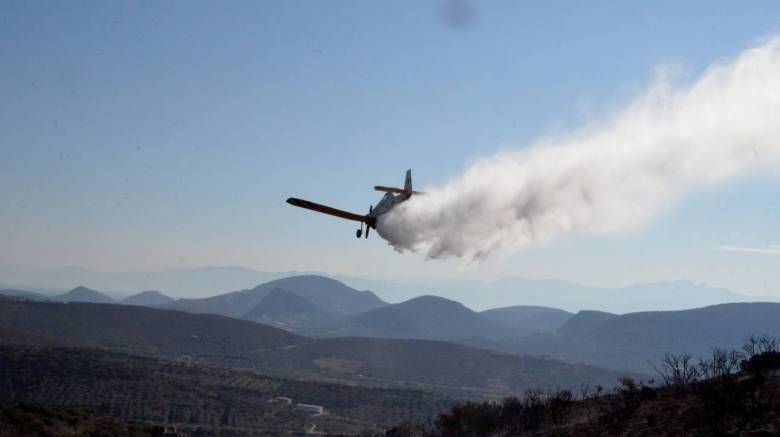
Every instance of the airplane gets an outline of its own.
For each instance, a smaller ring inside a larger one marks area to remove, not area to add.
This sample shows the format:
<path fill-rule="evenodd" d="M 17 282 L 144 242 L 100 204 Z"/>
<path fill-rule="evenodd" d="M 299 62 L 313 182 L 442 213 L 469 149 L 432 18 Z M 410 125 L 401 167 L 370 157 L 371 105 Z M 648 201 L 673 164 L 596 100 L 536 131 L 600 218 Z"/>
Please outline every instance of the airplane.
<path fill-rule="evenodd" d="M 296 198 L 289 198 L 285 201 L 292 205 L 349 220 L 357 221 L 361 223 L 360 227 L 356 232 L 356 237 L 360 239 L 363 234 L 363 226 L 366 225 L 365 238 L 368 238 L 370 229 L 376 229 L 377 217 L 388 212 L 401 203 L 411 198 L 412 195 L 420 195 L 425 193 L 412 190 L 412 182 L 411 169 L 407 169 L 405 177 L 404 189 L 398 188 L 382 186 L 375 186 L 374 189 L 386 193 L 375 207 L 370 206 L 368 214 L 362 215 L 352 213 L 305 200 Z"/>

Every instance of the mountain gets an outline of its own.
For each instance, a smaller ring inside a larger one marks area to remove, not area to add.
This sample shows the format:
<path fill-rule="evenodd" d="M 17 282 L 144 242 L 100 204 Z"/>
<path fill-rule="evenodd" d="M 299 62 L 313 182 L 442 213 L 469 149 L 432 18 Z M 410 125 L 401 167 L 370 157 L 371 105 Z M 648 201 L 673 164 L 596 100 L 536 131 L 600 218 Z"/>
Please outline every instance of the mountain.
<path fill-rule="evenodd" d="M 402 303 L 390 305 L 372 310 L 345 320 L 343 324 L 323 334 L 329 336 L 354 336 L 441 340 L 460 340 L 476 338 L 495 339 L 511 339 L 519 335 L 526 335 L 533 332 L 520 329 L 514 329 L 488 319 L 457 302 L 434 296 L 421 296 Z"/>
<path fill-rule="evenodd" d="M 255 307 L 274 289 L 280 288 L 303 298 L 330 314 L 335 315 L 347 315 L 356 314 L 387 305 L 370 291 L 359 291 L 351 288 L 336 280 L 321 276 L 309 275 L 304 275 L 280 279 L 262 284 L 250 290 L 243 290 L 201 299 L 183 299 L 160 306 L 166 309 L 175 309 L 195 313 L 207 313 L 223 315 L 237 318 L 246 314 L 247 310 Z"/>
<path fill-rule="evenodd" d="M 258 284 L 285 277 L 302 274 L 304 272 L 263 272 L 235 266 L 207 267 L 174 269 L 158 271 L 116 272 L 101 272 L 79 267 L 61 267 L 31 271 L 20 271 L 0 267 L 0 287 L 42 290 L 52 290 L 61 292 L 78 285 L 83 285 L 117 295 L 128 295 L 140 290 L 164 290 L 172 296 L 193 298 L 211 296 L 224 291 L 250 288 Z"/>
<path fill-rule="evenodd" d="M 52 297 L 52 300 L 64 302 L 80 302 L 103 303 L 115 303 L 114 299 L 100 292 L 87 288 L 83 286 L 79 286 L 63 294 L 57 295 Z"/>
<path fill-rule="evenodd" d="M 269 348 L 286 346 L 303 343 L 306 339 L 280 329 L 247 321 L 212 315 L 196 315 L 175 311 L 166 311 L 138 306 L 112 305 L 88 303 L 67 303 L 26 301 L 22 303 L 0 297 L 0 328 L 26 332 L 37 335 L 77 342 L 87 346 L 112 348 L 127 352 L 162 357 L 179 358 L 183 356 L 211 355 L 220 354 L 232 357 Z"/>
<path fill-rule="evenodd" d="M 639 312 L 620 315 L 591 311 L 584 311 L 577 314 L 554 333 L 536 335 L 520 339 L 512 350 L 523 353 L 541 354 L 570 361 L 583 362 L 603 367 L 625 369 L 641 372 L 652 372 L 652 363 L 658 361 L 666 353 L 688 352 L 696 356 L 707 356 L 714 347 L 737 348 L 747 336 L 754 334 L 780 335 L 780 303 L 764 303 L 724 304 L 689 310 L 660 312 Z"/>
<path fill-rule="evenodd" d="M 0 295 L 19 297 L 34 300 L 45 300 L 50 298 L 49 296 L 39 293 L 25 290 L 9 289 L 0 289 Z"/>
<path fill-rule="evenodd" d="M 567 281 L 548 279 L 507 278 L 489 282 L 464 279 L 402 279 L 376 280 L 336 275 L 335 277 L 351 287 L 371 289 L 388 302 L 400 302 L 424 294 L 435 295 L 458 301 L 470 308 L 481 311 L 493 308 L 520 305 L 553 307 L 572 312 L 589 309 L 617 313 L 624 313 L 640 311 L 664 311 L 688 309 L 717 304 L 756 301 L 778 301 L 778 298 L 741 295 L 725 289 L 698 284 L 688 281 L 660 282 L 613 288 L 586 286 Z"/>
<path fill-rule="evenodd" d="M 612 385 L 623 372 L 615 372 L 584 365 L 569 364 L 557 360 L 497 352 L 438 341 L 359 338 L 311 339 L 258 323 L 214 315 L 200 315 L 136 306 L 97 304 L 24 301 L 0 297 L 0 333 L 21 333 L 126 353 L 201 365 L 244 370 L 275 377 L 336 382 L 377 387 L 414 387 L 461 398 L 486 396 L 499 397 L 533 388 L 573 387 L 581 383 Z"/>
<path fill-rule="evenodd" d="M 385 301 L 397 303 L 425 294 L 439 296 L 458 301 L 470 308 L 481 311 L 492 308 L 521 305 L 554 307 L 573 312 L 588 309 L 619 313 L 654 310 L 661 311 L 688 309 L 723 303 L 754 301 L 778 301 L 778 298 L 741 295 L 725 289 L 698 284 L 687 281 L 660 282 L 613 288 L 586 286 L 566 281 L 547 279 L 509 278 L 488 282 L 458 278 L 452 279 L 419 279 L 397 278 L 382 280 L 316 273 L 321 276 L 329 276 L 357 290 L 371 290 Z M 315 272 L 262 272 L 243 267 L 227 266 L 171 270 L 109 273 L 90 270 L 78 267 L 63 267 L 33 271 L 18 271 L 0 267 L 0 288 L 28 289 L 60 292 L 80 284 L 117 295 L 127 295 L 139 290 L 165 290 L 170 296 L 190 298 L 212 296 L 230 290 L 244 290 L 263 283 L 295 275 L 310 274 Z"/>
<path fill-rule="evenodd" d="M 260 303 L 240 318 L 262 323 L 275 325 L 286 328 L 292 328 L 302 324 L 305 324 L 321 320 L 328 316 L 326 312 L 302 297 L 280 288 L 274 288 L 270 293 L 266 295 Z"/>
<path fill-rule="evenodd" d="M 574 315 L 571 313 L 560 309 L 538 306 L 514 306 L 510 307 L 498 308 L 479 312 L 485 317 L 496 322 L 518 329 L 527 331 L 540 332 L 552 331 L 560 327 Z"/>
<path fill-rule="evenodd" d="M 128 297 L 122 300 L 122 304 L 128 305 L 147 306 L 155 306 L 173 302 L 174 299 L 156 290 L 148 290 Z"/>
<path fill-rule="evenodd" d="M 577 334 L 608 320 L 618 317 L 618 315 L 601 311 L 587 310 L 583 310 L 569 318 L 557 331 L 560 334 Z"/>

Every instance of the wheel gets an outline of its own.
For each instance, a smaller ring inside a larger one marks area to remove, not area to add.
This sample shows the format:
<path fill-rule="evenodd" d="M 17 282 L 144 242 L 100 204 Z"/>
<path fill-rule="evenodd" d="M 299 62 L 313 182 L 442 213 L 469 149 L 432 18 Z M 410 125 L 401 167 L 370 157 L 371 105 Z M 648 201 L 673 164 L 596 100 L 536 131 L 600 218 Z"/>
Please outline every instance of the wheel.
<path fill-rule="evenodd" d="M 356 236 L 357 238 L 361 238 L 362 233 L 362 229 L 358 229 L 356 232 Z"/>

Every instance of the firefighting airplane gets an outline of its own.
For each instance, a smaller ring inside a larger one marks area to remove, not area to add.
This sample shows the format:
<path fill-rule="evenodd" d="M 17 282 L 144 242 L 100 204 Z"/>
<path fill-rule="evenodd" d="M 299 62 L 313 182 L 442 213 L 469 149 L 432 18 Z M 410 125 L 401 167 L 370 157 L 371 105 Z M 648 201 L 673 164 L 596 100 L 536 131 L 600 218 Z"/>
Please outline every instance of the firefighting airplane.
<path fill-rule="evenodd" d="M 364 215 L 355 214 L 305 200 L 294 198 L 288 198 L 287 203 L 296 206 L 350 220 L 361 222 L 360 228 L 356 232 L 356 237 L 361 238 L 363 231 L 363 225 L 366 224 L 365 238 L 368 238 L 370 228 L 376 229 L 377 217 L 388 212 L 401 203 L 409 199 L 413 195 L 419 195 L 424 193 L 412 190 L 412 184 L 411 169 L 406 171 L 404 189 L 398 188 L 379 186 L 373 188 L 377 191 L 381 191 L 386 193 L 375 207 L 370 206 L 368 214 Z"/>

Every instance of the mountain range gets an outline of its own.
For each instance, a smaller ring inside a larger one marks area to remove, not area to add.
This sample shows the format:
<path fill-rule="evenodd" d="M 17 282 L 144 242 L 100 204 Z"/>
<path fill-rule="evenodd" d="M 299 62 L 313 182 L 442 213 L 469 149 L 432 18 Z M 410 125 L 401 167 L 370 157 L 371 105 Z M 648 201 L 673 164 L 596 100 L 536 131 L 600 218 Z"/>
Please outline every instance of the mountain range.
<path fill-rule="evenodd" d="M 126 305 L 155 306 L 166 304 L 176 300 L 156 290 L 148 290 L 128 297 L 122 300 L 122 303 Z"/>
<path fill-rule="evenodd" d="M 213 296 L 232 290 L 245 290 L 273 280 L 306 273 L 332 277 L 355 289 L 371 290 L 386 302 L 398 303 L 422 295 L 434 295 L 457 301 L 477 311 L 508 306 L 547 306 L 573 312 L 581 310 L 597 310 L 616 313 L 657 310 L 662 311 L 688 309 L 723 303 L 754 301 L 778 301 L 777 297 L 760 297 L 741 295 L 725 289 L 682 281 L 650 283 L 614 288 L 585 286 L 566 281 L 543 279 L 509 278 L 488 282 L 465 279 L 407 279 L 399 278 L 382 280 L 311 272 L 262 272 L 242 267 L 227 266 L 143 272 L 99 272 L 78 267 L 65 267 L 34 271 L 19 271 L 0 268 L 0 288 L 38 291 L 50 295 L 63 292 L 80 284 L 110 294 L 119 300 L 140 290 L 160 290 L 167 295 L 175 297 L 197 298 Z"/>
<path fill-rule="evenodd" d="M 517 339 L 516 343 L 509 350 L 522 353 L 539 354 L 569 361 L 582 362 L 604 367 L 651 373 L 654 365 L 667 353 L 687 352 L 697 356 L 708 356 L 714 348 L 738 348 L 749 335 L 780 335 L 780 304 L 769 302 L 723 304 L 688 310 L 674 311 L 640 312 L 620 315 L 595 311 L 582 311 L 573 316 L 562 326 L 555 331 Z"/>
<path fill-rule="evenodd" d="M 261 324 L 212 314 L 191 314 L 183 312 L 113 304 L 41 302 L 17 298 L 0 297 L 0 333 L 14 331 L 80 345 L 157 358 L 252 371 L 271 376 L 298 379 L 330 381 L 371 386 L 397 386 L 421 388 L 457 397 L 484 396 L 504 396 L 533 388 L 573 387 L 582 382 L 611 385 L 624 373 L 550 359 L 485 350 L 446 342 L 405 339 L 340 338 L 313 339 Z"/>
<path fill-rule="evenodd" d="M 144 322 L 155 329 L 170 330 L 169 324 L 185 315 L 180 311 L 203 315 L 202 324 L 218 315 L 249 322 L 274 326 L 291 335 L 309 338 L 360 337 L 411 340 L 433 340 L 455 342 L 474 347 L 518 354 L 546 356 L 565 361 L 646 373 L 652 372 L 652 363 L 668 352 L 684 351 L 704 355 L 714 347 L 733 347 L 752 334 L 780 334 L 780 304 L 771 302 L 755 303 L 732 303 L 678 311 L 650 311 L 620 314 L 586 309 L 575 314 L 560 309 L 528 305 L 499 308 L 476 312 L 456 301 L 429 295 L 416 297 L 400 303 L 388 304 L 369 291 L 359 291 L 331 278 L 313 275 L 301 275 L 266 282 L 252 288 L 207 298 L 171 300 L 158 292 L 143 292 L 124 302 L 155 307 L 159 310 L 174 310 L 178 316 L 155 316 Z M 78 287 L 68 292 L 47 298 L 51 301 L 117 303 L 104 294 L 84 287 Z M 99 320 L 109 325 L 113 319 L 136 313 L 123 307 L 100 306 L 104 318 Z M 182 350 L 180 339 L 172 343 L 147 343 L 141 349 L 165 349 L 177 343 L 173 350 Z M 4 290 L 3 294 L 39 300 L 42 295 L 22 290 Z M 216 342 L 231 350 L 239 343 L 222 338 Z M 24 327 L 25 319 L 15 319 L 10 313 L 6 317 Z M 89 328 L 99 332 L 106 331 L 96 323 Z M 243 349 L 256 350 L 258 346 L 240 344 Z M 189 341 L 202 336 L 193 330 Z M 81 332 L 86 340 L 97 334 Z M 145 344 L 136 337 L 131 343 Z M 76 328 L 66 326 L 68 333 Z M 82 306 L 73 306 L 71 312 Z"/>

